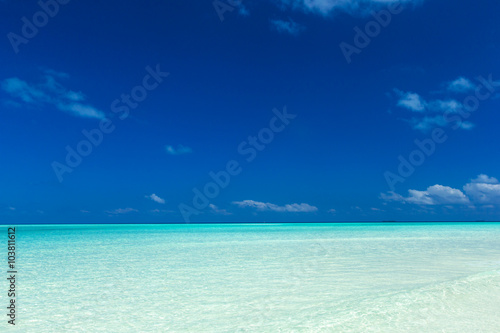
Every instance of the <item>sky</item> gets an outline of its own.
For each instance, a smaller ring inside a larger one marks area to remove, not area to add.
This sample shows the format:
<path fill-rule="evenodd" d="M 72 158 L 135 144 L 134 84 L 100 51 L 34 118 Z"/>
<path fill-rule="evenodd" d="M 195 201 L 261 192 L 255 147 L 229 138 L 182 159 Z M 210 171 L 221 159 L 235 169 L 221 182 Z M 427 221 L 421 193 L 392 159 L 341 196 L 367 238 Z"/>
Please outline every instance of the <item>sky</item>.
<path fill-rule="evenodd" d="M 0 223 L 144 223 L 384 221 L 429 221 L 496 220 L 500 219 L 500 157 L 498 153 L 500 90 L 500 26 L 498 1 L 404 0 L 304 0 L 108 1 L 48 0 L 25 2 L 6 0 L 0 2 L 2 41 L 0 51 Z"/>

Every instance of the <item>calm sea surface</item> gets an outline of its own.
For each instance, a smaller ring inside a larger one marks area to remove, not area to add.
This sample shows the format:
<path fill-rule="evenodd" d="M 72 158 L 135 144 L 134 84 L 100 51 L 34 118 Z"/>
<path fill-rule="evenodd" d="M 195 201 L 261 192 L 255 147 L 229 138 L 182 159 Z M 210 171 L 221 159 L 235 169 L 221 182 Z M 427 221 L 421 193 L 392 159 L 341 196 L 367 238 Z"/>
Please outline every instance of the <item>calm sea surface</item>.
<path fill-rule="evenodd" d="M 355 332 L 500 332 L 500 223 L 408 223 L 404 224 L 257 224 L 211 225 L 81 225 L 17 226 L 17 302 L 16 327 L 7 326 L 8 281 L 0 282 L 1 332 Z M 7 276 L 7 227 L 0 227 L 3 240 L 4 275 Z"/>

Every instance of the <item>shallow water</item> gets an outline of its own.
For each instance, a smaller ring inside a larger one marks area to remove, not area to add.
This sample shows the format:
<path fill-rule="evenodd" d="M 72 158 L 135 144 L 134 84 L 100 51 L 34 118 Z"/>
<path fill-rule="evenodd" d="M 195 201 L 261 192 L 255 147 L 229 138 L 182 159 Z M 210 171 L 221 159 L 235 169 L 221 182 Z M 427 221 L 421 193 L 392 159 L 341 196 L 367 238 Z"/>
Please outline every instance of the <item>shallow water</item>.
<path fill-rule="evenodd" d="M 16 328 L 9 327 L 12 332 L 346 332 L 498 332 L 500 319 L 500 223 L 421 223 L 417 224 L 329 224 L 165 225 L 91 225 L 17 226 L 18 294 Z M 0 303 L 5 310 L 0 328 L 7 327 L 7 292 L 0 292 Z M 6 227 L 1 227 L 6 240 Z"/>

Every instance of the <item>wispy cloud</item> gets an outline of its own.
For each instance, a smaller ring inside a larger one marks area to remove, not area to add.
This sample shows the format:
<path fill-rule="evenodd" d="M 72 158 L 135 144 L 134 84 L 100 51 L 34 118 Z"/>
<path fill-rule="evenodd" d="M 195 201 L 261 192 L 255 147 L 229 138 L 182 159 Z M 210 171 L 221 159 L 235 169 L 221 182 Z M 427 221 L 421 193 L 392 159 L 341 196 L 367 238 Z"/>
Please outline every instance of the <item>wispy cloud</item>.
<path fill-rule="evenodd" d="M 286 20 L 280 20 L 276 19 L 278 20 L 272 20 L 270 21 L 271 25 L 272 28 L 278 32 L 281 33 L 289 34 L 295 36 L 299 35 L 301 32 L 305 30 L 305 27 L 297 23 L 290 19 Z"/>
<path fill-rule="evenodd" d="M 154 194 L 148 195 L 146 195 L 146 198 L 150 199 L 155 202 L 162 204 L 165 204 L 165 200 L 162 198 L 153 193 Z"/>
<path fill-rule="evenodd" d="M 298 204 L 296 203 L 291 204 L 287 204 L 283 206 L 276 205 L 276 204 L 260 202 L 252 200 L 245 200 L 241 201 L 236 201 L 232 203 L 240 207 L 250 207 L 255 208 L 260 211 L 264 211 L 287 212 L 314 212 L 318 210 L 318 208 L 305 203 Z"/>
<path fill-rule="evenodd" d="M 170 213 L 174 212 L 172 210 L 158 209 L 155 209 L 148 211 L 153 214 L 163 214 Z"/>
<path fill-rule="evenodd" d="M 233 214 L 227 211 L 228 210 L 218 208 L 217 206 L 213 204 L 209 204 L 209 208 L 210 208 L 212 213 L 223 215 L 231 215 Z"/>
<path fill-rule="evenodd" d="M 165 148 L 165 152 L 166 150 L 167 154 L 174 155 L 188 154 L 193 152 L 191 148 L 186 146 L 180 145 L 177 146 L 177 148 L 174 148 L 174 147 L 170 145 L 166 145 Z"/>
<path fill-rule="evenodd" d="M 59 79 L 67 79 L 69 75 L 45 69 L 42 82 L 34 84 L 23 80 L 17 77 L 8 78 L 1 81 L 1 89 L 12 98 L 8 104 L 14 106 L 23 106 L 20 102 L 33 107 L 50 106 L 78 117 L 102 119 L 105 118 L 105 113 L 93 106 L 83 102 L 87 99 L 83 93 L 70 90 L 66 88 L 56 80 Z"/>
<path fill-rule="evenodd" d="M 412 204 L 423 205 L 467 205 L 476 204 L 487 205 L 500 205 L 500 183 L 496 178 L 490 177 L 483 173 L 463 186 L 463 191 L 448 186 L 438 185 L 433 185 L 422 191 L 412 189 L 408 190 L 408 196 L 403 196 L 394 192 L 381 193 L 381 198 L 386 201 L 393 201 Z"/>
<path fill-rule="evenodd" d="M 138 212 L 138 210 L 137 209 L 129 208 L 118 208 L 118 209 L 107 211 L 105 212 L 108 214 L 113 215 L 126 214 L 134 212 Z"/>

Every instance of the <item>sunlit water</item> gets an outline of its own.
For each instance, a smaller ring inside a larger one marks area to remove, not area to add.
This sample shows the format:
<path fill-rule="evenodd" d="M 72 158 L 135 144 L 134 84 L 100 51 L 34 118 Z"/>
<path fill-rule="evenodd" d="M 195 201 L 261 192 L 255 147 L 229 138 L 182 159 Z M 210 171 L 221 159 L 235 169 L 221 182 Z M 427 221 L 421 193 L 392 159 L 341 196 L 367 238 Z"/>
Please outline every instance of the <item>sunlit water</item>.
<path fill-rule="evenodd" d="M 426 224 L 322 224 L 238 225 L 150 225 L 17 226 L 18 278 L 17 317 L 15 329 L 7 325 L 7 283 L 5 279 L 0 294 L 1 316 L 0 331 L 11 332 L 347 332 L 500 332 L 500 224 L 480 223 Z M 2 233 L 6 243 L 7 228 L 1 227 Z"/>

